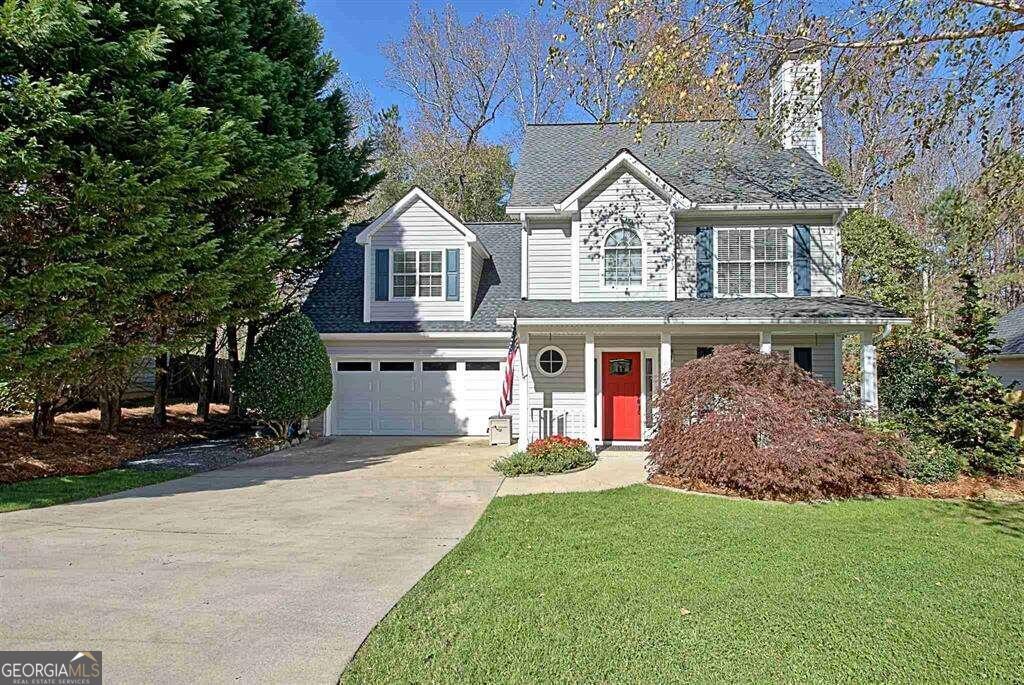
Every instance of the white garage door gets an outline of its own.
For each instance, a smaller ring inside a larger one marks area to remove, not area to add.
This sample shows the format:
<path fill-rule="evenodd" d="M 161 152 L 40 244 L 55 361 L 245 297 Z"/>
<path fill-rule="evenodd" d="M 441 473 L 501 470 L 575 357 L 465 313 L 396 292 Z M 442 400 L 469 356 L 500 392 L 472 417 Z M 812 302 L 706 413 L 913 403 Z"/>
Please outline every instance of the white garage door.
<path fill-rule="evenodd" d="M 421 360 L 336 360 L 334 366 L 334 400 L 331 407 L 332 433 L 343 435 L 486 435 L 489 416 L 496 413 L 502 374 L 500 361 L 461 361 L 446 359 L 425 359 Z"/>

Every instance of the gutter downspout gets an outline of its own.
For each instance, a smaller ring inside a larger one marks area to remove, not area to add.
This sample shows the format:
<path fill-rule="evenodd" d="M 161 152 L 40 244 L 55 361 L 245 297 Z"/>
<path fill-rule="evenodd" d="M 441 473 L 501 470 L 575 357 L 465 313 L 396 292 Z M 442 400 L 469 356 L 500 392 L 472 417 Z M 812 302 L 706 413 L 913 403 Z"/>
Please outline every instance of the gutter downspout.
<path fill-rule="evenodd" d="M 892 333 L 894 329 L 894 324 L 888 323 L 884 325 L 883 330 L 880 334 L 873 336 L 873 342 L 876 344 L 880 343 L 889 337 Z"/>

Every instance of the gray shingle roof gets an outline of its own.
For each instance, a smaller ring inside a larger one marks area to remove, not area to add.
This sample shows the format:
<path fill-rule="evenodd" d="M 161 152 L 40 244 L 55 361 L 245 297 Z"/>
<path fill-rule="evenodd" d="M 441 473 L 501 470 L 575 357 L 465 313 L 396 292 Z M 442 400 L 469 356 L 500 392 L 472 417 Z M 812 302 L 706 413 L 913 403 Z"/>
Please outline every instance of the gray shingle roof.
<path fill-rule="evenodd" d="M 627 149 L 683 195 L 695 203 L 828 203 L 857 201 L 824 168 L 805 151 L 776 149 L 756 137 L 752 119 L 728 123 L 699 121 L 650 124 L 640 142 L 636 141 L 633 128 L 616 124 L 560 124 L 527 126 L 509 203 L 512 207 L 553 205 L 568 196 L 622 149 Z"/>
<path fill-rule="evenodd" d="M 1012 311 L 1000 319 L 995 330 L 995 336 L 1003 341 L 1000 355 L 1011 355 L 1024 354 L 1024 305 Z"/>
<path fill-rule="evenodd" d="M 521 319 L 533 318 L 544 319 L 588 318 L 599 319 L 663 319 L 681 323 L 687 320 L 752 318 L 765 319 L 858 319 L 891 320 L 906 319 L 899 312 L 860 298 L 842 296 L 838 297 L 740 298 L 716 298 L 669 301 L 600 302 L 574 303 L 569 301 L 537 300 L 504 303 L 499 313 L 502 318 L 511 318 L 514 310 Z"/>
<path fill-rule="evenodd" d="M 377 322 L 364 323 L 362 319 L 364 250 L 354 241 L 365 224 L 350 226 L 301 309 L 313 322 L 319 333 L 472 332 L 497 331 L 496 317 L 499 304 L 520 297 L 520 225 L 516 223 L 466 223 L 494 258 L 486 261 L 478 290 L 473 318 L 469 321 Z"/>

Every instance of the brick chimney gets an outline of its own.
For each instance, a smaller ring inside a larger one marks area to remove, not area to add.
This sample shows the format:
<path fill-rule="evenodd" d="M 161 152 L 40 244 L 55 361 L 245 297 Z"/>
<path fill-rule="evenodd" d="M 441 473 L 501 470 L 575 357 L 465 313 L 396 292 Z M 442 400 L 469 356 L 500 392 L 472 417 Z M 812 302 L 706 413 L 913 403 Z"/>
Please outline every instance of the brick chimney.
<path fill-rule="evenodd" d="M 803 148 L 819 163 L 823 163 L 823 143 L 821 101 L 821 61 L 808 50 L 806 41 L 795 39 L 789 45 L 771 83 L 770 94 L 770 109 L 773 123 L 780 135 L 783 149 Z"/>

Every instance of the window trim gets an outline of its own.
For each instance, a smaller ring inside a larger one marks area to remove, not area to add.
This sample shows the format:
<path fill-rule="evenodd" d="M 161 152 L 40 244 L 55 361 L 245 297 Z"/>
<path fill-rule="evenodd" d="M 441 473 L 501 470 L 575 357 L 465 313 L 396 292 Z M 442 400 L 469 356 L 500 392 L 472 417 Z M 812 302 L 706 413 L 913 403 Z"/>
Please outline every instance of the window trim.
<path fill-rule="evenodd" d="M 713 280 L 713 298 L 772 297 L 794 297 L 794 266 L 793 225 L 758 225 L 756 226 L 715 226 L 712 231 Z M 777 293 L 763 293 L 754 291 L 755 277 L 755 262 L 754 255 L 755 250 L 753 232 L 760 229 L 785 230 L 788 259 L 788 276 L 786 280 L 786 291 Z M 752 289 L 750 293 L 722 293 L 719 289 L 720 260 L 719 255 L 719 235 L 721 231 L 737 231 L 746 230 L 750 232 L 751 239 L 750 276 Z"/>
<path fill-rule="evenodd" d="M 568 358 L 564 350 L 557 346 L 549 345 L 540 349 L 536 354 L 534 359 L 537 370 L 541 375 L 548 377 L 558 377 L 564 373 L 568 365 Z M 556 372 L 549 372 L 543 369 L 541 362 L 541 357 L 545 352 L 554 350 L 562 356 L 562 364 L 560 369 Z"/>
<path fill-rule="evenodd" d="M 602 235 L 600 261 L 600 290 L 620 292 L 629 290 L 646 289 L 648 282 L 648 277 L 646 259 L 646 244 L 641 231 L 637 228 L 620 224 L 608 230 Z M 635 284 L 607 284 L 605 276 L 605 257 L 608 237 L 616 231 L 624 229 L 633 232 L 637 237 L 640 244 L 641 278 L 640 282 Z"/>
<path fill-rule="evenodd" d="M 389 260 L 389 282 L 388 286 L 389 300 L 404 302 L 427 301 L 433 302 L 446 300 L 445 292 L 447 275 L 446 254 L 446 248 L 388 248 Z M 412 275 L 407 273 L 401 274 L 396 274 L 394 257 L 396 252 L 411 252 L 416 254 L 416 296 L 396 296 L 394 292 L 395 277 L 401 275 L 405 276 Z M 440 296 L 419 296 L 420 275 L 440 276 Z M 421 253 L 430 253 L 439 252 L 441 257 L 441 272 L 423 272 L 419 271 Z M 462 261 L 460 257 L 460 271 Z"/>

